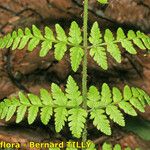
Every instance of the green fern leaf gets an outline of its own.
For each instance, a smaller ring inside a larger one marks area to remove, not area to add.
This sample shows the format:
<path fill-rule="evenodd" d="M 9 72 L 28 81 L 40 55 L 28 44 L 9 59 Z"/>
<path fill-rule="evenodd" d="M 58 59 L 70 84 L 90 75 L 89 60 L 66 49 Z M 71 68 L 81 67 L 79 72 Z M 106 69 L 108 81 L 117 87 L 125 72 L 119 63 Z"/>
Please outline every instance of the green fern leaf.
<path fill-rule="evenodd" d="M 134 31 L 130 30 L 128 32 L 128 37 L 131 41 L 132 39 L 135 45 L 136 45 L 141 49 L 145 50 L 146 49 L 142 42 L 136 35 Z"/>
<path fill-rule="evenodd" d="M 14 97 L 13 97 L 11 101 L 13 101 L 11 103 L 13 104 L 11 105 L 20 106 L 21 105 L 19 100 Z"/>
<path fill-rule="evenodd" d="M 10 33 L 6 36 L 8 36 L 8 41 L 6 45 L 6 48 L 10 48 L 13 43 L 14 40 Z M 0 41 L 0 43 L 1 43 L 1 42 Z"/>
<path fill-rule="evenodd" d="M 145 93 L 144 97 L 148 105 L 150 105 L 150 98 L 147 93 L 146 95 Z"/>
<path fill-rule="evenodd" d="M 121 126 L 125 126 L 125 123 L 123 115 L 119 109 L 114 105 L 108 105 L 110 106 L 106 107 L 106 113 L 110 116 L 110 120 L 111 119 L 115 122 Z"/>
<path fill-rule="evenodd" d="M 46 26 L 44 30 L 45 30 L 45 33 L 44 38 L 46 38 L 46 40 L 50 41 L 48 42 L 53 42 L 55 39 L 53 33 L 53 32 L 50 28 Z"/>
<path fill-rule="evenodd" d="M 18 49 L 23 49 L 27 44 L 29 40 L 33 35 L 32 36 L 31 32 L 29 28 L 25 28 L 25 34 L 22 38 L 19 45 Z"/>
<path fill-rule="evenodd" d="M 54 99 L 55 99 L 54 103 L 59 106 L 67 106 L 67 97 L 66 96 L 59 87 L 59 86 L 53 83 L 51 87 L 52 89 L 52 94 Z"/>
<path fill-rule="evenodd" d="M 98 0 L 98 2 L 100 2 L 102 4 L 107 4 L 108 2 L 108 0 Z"/>
<path fill-rule="evenodd" d="M 38 114 L 38 110 L 39 110 L 38 106 L 31 106 L 28 110 L 28 124 L 31 125 L 35 120 Z"/>
<path fill-rule="evenodd" d="M 137 31 L 136 33 L 138 38 L 140 38 L 143 42 L 145 46 L 149 51 L 150 48 L 150 37 L 146 35 L 145 34 L 140 32 L 141 31 Z"/>
<path fill-rule="evenodd" d="M 123 30 L 121 29 L 123 28 L 118 28 L 117 33 L 117 41 L 121 41 L 126 38 L 126 36 Z"/>
<path fill-rule="evenodd" d="M 96 46 L 101 43 L 102 43 L 102 38 L 101 40 L 102 35 L 99 28 L 98 23 L 99 22 L 95 22 L 92 27 L 89 39 L 90 43 Z"/>
<path fill-rule="evenodd" d="M 145 111 L 143 106 L 138 99 L 133 97 L 133 98 L 130 99 L 130 103 L 136 108 L 140 111 L 142 112 L 146 112 Z"/>
<path fill-rule="evenodd" d="M 25 105 L 30 106 L 31 105 L 30 102 L 25 95 L 21 92 L 19 92 L 19 98 L 21 103 Z"/>
<path fill-rule="evenodd" d="M 117 45 L 112 42 L 115 40 L 115 39 L 112 33 L 108 28 L 107 30 L 106 28 L 104 37 L 106 44 L 107 42 L 107 50 L 118 63 L 122 62 L 121 61 L 121 53 Z"/>
<path fill-rule="evenodd" d="M 9 121 L 11 119 L 15 112 L 17 107 L 16 105 L 13 105 L 9 107 L 8 110 L 6 117 L 6 119 L 4 120 Z"/>
<path fill-rule="evenodd" d="M 66 45 L 68 41 L 67 37 L 64 30 L 63 29 L 59 24 L 56 24 L 55 29 L 56 27 L 57 39 L 59 41 L 56 45 L 55 43 L 55 51 L 54 55 L 55 53 L 55 57 L 57 60 L 61 60 L 62 59 L 64 55 L 67 50 L 67 46 Z"/>
<path fill-rule="evenodd" d="M 123 39 L 125 40 L 121 41 L 122 47 L 126 49 L 126 51 L 127 51 L 131 54 L 137 54 L 137 53 L 134 47 L 133 46 L 132 42 L 127 40 L 128 39 Z"/>
<path fill-rule="evenodd" d="M 12 50 L 15 50 L 18 46 L 20 42 L 21 38 L 22 37 L 18 36 L 14 39 L 12 47 Z"/>
<path fill-rule="evenodd" d="M 113 94 L 113 101 L 116 103 L 120 102 L 122 99 L 122 95 L 119 89 L 115 87 L 113 87 L 113 92 L 112 90 Z"/>
<path fill-rule="evenodd" d="M 87 113 L 84 109 L 79 108 L 75 109 L 75 108 L 68 111 L 70 112 L 68 112 L 70 115 L 68 118 L 70 130 L 71 130 L 73 135 L 77 138 L 80 138 L 81 136 L 82 131 L 84 127 L 84 125 L 86 121 Z"/>
<path fill-rule="evenodd" d="M 9 37 L 7 35 L 5 36 L 4 37 L 2 40 L 0 47 L 1 49 L 5 48 L 9 40 Z"/>
<path fill-rule="evenodd" d="M 68 112 L 66 108 L 62 107 L 59 107 L 54 110 L 55 112 L 55 128 L 56 132 L 60 132 L 65 124 L 65 121 L 67 121 Z"/>
<path fill-rule="evenodd" d="M 125 101 L 123 101 L 119 103 L 119 107 L 124 110 L 124 112 L 132 116 L 137 116 L 137 114 L 135 110 L 134 109 L 131 104 Z"/>
<path fill-rule="evenodd" d="M 115 60 L 119 63 L 121 63 L 121 51 L 119 49 L 118 45 L 113 43 L 107 43 L 107 50 Z"/>
<path fill-rule="evenodd" d="M 128 100 L 132 97 L 132 93 L 130 88 L 127 84 L 124 88 L 123 94 L 124 96 L 124 100 Z"/>
<path fill-rule="evenodd" d="M 42 43 L 40 53 L 39 52 L 40 57 L 45 57 L 48 53 L 49 51 L 52 47 L 52 42 L 55 40 L 52 30 L 48 27 L 46 25 L 45 29 L 45 33 L 44 38 L 45 38 L 43 42 Z"/>
<path fill-rule="evenodd" d="M 139 88 L 136 88 L 140 94 L 141 97 L 140 97 L 139 98 L 140 102 L 143 103 L 142 101 L 146 101 L 149 106 L 150 104 L 150 98 L 148 94 L 146 92 Z M 140 99 L 141 98 L 142 97 L 142 99 Z"/>
<path fill-rule="evenodd" d="M 141 94 L 138 98 L 138 99 L 144 108 L 147 104 L 147 103 L 145 99 Z"/>
<path fill-rule="evenodd" d="M 79 45 L 82 41 L 81 31 L 78 25 L 74 20 L 71 24 L 70 30 L 69 34 L 71 36 L 68 38 L 69 42 L 75 46 L 79 46 Z"/>
<path fill-rule="evenodd" d="M 87 103 L 88 107 L 93 108 L 100 107 L 100 98 L 101 98 L 98 90 L 95 86 L 91 86 L 89 89 L 88 95 L 88 99 Z"/>
<path fill-rule="evenodd" d="M 110 43 L 114 41 L 114 37 L 112 33 L 109 29 L 106 29 L 105 32 L 104 39 L 106 43 Z"/>
<path fill-rule="evenodd" d="M 8 107 L 6 106 L 5 106 L 4 105 L 3 110 L 1 114 L 1 119 L 4 119 L 6 116 L 8 111 Z"/>
<path fill-rule="evenodd" d="M 58 41 L 64 42 L 67 43 L 68 41 L 66 34 L 63 28 L 58 24 L 55 25 L 57 36 Z"/>
<path fill-rule="evenodd" d="M 41 49 L 39 55 L 41 57 L 45 57 L 48 53 L 49 51 L 52 47 L 52 42 L 48 40 L 46 40 L 42 42 Z"/>
<path fill-rule="evenodd" d="M 108 68 L 107 59 L 106 52 L 105 48 L 101 47 L 93 47 L 92 49 L 91 47 L 90 54 L 100 67 L 101 67 L 105 70 L 109 69 Z"/>
<path fill-rule="evenodd" d="M 47 90 L 43 89 L 41 89 L 40 92 L 42 102 L 44 105 L 48 105 L 52 106 L 53 105 L 53 101 L 51 95 Z"/>
<path fill-rule="evenodd" d="M 12 47 L 12 50 L 14 50 L 18 47 L 22 37 L 24 36 L 22 29 L 18 29 L 18 33 L 17 31 L 16 36 L 14 39 Z M 8 45 L 7 44 L 7 46 L 8 46 Z"/>
<path fill-rule="evenodd" d="M 24 33 L 22 29 L 18 29 L 18 35 L 19 37 L 23 37 L 24 35 Z"/>
<path fill-rule="evenodd" d="M 84 55 L 83 49 L 80 47 L 72 47 L 70 50 L 71 54 L 70 52 L 71 61 L 71 65 L 74 72 L 76 72 L 77 71 L 82 60 L 82 58 Z"/>
<path fill-rule="evenodd" d="M 121 146 L 118 144 L 117 143 L 113 149 L 114 150 L 121 150 Z"/>
<path fill-rule="evenodd" d="M 132 87 L 131 86 L 131 90 L 134 98 L 135 96 L 137 99 L 140 95 L 140 94 L 136 88 Z"/>
<path fill-rule="evenodd" d="M 12 98 L 11 102 L 11 106 L 9 108 L 8 106 L 8 111 L 6 117 L 6 119 L 4 120 L 9 121 L 11 119 L 14 114 L 16 110 L 17 106 L 21 105 L 20 104 L 19 100 L 15 98 Z"/>
<path fill-rule="evenodd" d="M 107 143 L 104 143 L 102 147 L 102 150 L 112 150 L 112 145 Z"/>
<path fill-rule="evenodd" d="M 4 99 L 4 101 L 2 105 L 3 105 L 3 110 L 1 115 L 1 119 L 4 119 L 7 115 L 7 114 L 9 107 L 11 107 L 12 104 L 10 100 L 8 99 Z"/>
<path fill-rule="evenodd" d="M 20 123 L 23 119 L 25 115 L 27 108 L 27 106 L 23 105 L 22 105 L 18 107 L 17 112 L 16 123 Z"/>
<path fill-rule="evenodd" d="M 67 94 L 66 95 L 69 100 L 68 105 L 71 106 L 75 107 L 80 105 L 82 103 L 82 99 L 81 92 L 80 93 L 79 88 L 74 80 L 70 75 L 67 82 L 67 83 L 66 87 L 67 85 L 66 92 Z"/>
<path fill-rule="evenodd" d="M 106 116 L 105 114 L 104 116 L 104 110 L 100 109 L 96 109 L 91 112 L 91 117 L 89 118 L 94 119 L 93 123 L 97 128 L 99 130 L 107 135 L 111 135 L 111 132 L 110 123 Z"/>
<path fill-rule="evenodd" d="M 106 106 L 112 102 L 112 96 L 111 98 L 112 95 L 109 87 L 105 82 L 102 86 L 101 96 L 102 94 L 101 100 L 102 104 L 100 104 Z"/>
<path fill-rule="evenodd" d="M 56 59 L 59 61 L 63 58 L 64 55 L 67 50 L 67 46 L 65 42 L 60 42 L 54 45 L 55 49 L 54 54 Z"/>
<path fill-rule="evenodd" d="M 8 48 L 13 45 L 18 44 L 16 43 L 17 41 L 14 42 L 14 41 L 17 37 L 17 33 L 18 32 L 14 31 L 13 30 L 12 37 L 10 33 L 5 36 L 4 37 L 1 42 L 0 44 L 0 48 L 6 48 L 4 47 Z"/>
<path fill-rule="evenodd" d="M 42 106 L 41 99 L 40 101 L 39 97 L 33 94 L 28 94 L 28 97 L 33 105 L 40 106 Z"/>
<path fill-rule="evenodd" d="M 29 41 L 28 45 L 28 49 L 29 51 L 33 51 L 34 47 L 35 49 L 38 44 L 39 44 L 40 40 L 37 38 L 34 37 Z"/>
<path fill-rule="evenodd" d="M 41 118 L 41 122 L 45 125 L 47 125 L 53 113 L 53 111 L 52 107 L 47 106 L 43 108 L 41 108 L 41 114 L 40 112 Z"/>
<path fill-rule="evenodd" d="M 42 35 L 40 30 L 34 25 L 32 25 L 32 29 L 33 33 L 34 36 L 40 39 L 43 39 L 43 35 Z"/>
<path fill-rule="evenodd" d="M 86 142 L 91 143 L 89 147 L 85 149 L 88 150 L 96 150 L 95 145 L 92 141 L 88 141 Z"/>

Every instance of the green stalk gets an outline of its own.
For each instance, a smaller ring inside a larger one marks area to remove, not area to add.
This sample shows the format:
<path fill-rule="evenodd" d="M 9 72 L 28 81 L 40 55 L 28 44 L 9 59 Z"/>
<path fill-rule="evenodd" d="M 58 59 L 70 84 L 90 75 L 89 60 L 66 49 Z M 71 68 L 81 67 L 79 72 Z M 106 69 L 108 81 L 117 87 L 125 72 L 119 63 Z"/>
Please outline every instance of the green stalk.
<path fill-rule="evenodd" d="M 83 107 L 87 112 L 87 56 L 88 40 L 87 25 L 88 27 L 87 23 L 88 25 L 88 0 L 84 0 L 84 10 L 83 25 L 83 39 L 84 55 L 83 62 L 82 66 L 83 64 L 82 68 L 83 66 L 82 79 L 82 91 L 83 103 Z M 87 125 L 86 123 L 82 134 L 82 141 L 85 142 L 87 141 Z"/>

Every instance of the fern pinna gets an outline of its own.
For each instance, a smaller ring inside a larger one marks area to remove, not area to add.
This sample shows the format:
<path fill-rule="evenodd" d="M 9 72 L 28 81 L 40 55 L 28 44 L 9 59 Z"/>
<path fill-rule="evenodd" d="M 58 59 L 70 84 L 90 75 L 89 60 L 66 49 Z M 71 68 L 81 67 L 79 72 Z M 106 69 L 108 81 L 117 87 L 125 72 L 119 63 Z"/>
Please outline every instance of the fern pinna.
<path fill-rule="evenodd" d="M 25 28 L 25 31 L 21 30 L 23 29 L 18 29 L 18 31 L 13 31 L 12 35 L 10 33 L 0 39 L 0 47 L 1 49 L 6 48 L 10 48 L 10 46 L 12 50 L 19 49 L 23 49 L 27 44 L 28 46 L 28 51 L 33 51 L 40 42 L 41 44 L 41 49 L 39 55 L 41 57 L 43 57 L 47 55 L 50 50 L 51 50 L 53 45 L 54 45 L 54 53 L 56 60 L 60 61 L 63 57 L 67 51 L 69 46 L 71 64 L 73 71 L 75 71 L 76 72 L 80 65 L 84 54 L 82 43 L 83 40 L 81 30 L 78 24 L 74 21 L 71 25 L 70 29 L 69 36 L 67 36 L 63 28 L 58 24 L 57 23 L 55 27 L 56 29 L 56 35 L 55 37 L 53 32 L 49 27 L 45 27 L 44 34 L 42 34 L 40 30 L 34 25 L 32 26 L 32 30 L 28 29 L 30 28 Z M 121 44 L 124 49 L 131 54 L 135 54 L 137 53 L 133 45 L 133 43 L 141 49 L 143 50 L 150 49 L 150 38 L 146 35 L 138 30 L 135 34 L 135 32 L 131 30 L 128 31 L 127 36 L 125 34 L 121 27 L 118 29 L 116 34 L 116 38 L 114 37 L 112 32 L 108 29 L 105 30 L 105 32 L 104 36 L 102 35 L 97 22 L 95 22 L 92 27 L 91 32 L 89 38 L 89 43 L 91 43 L 92 44 L 88 46 L 89 52 L 90 54 L 100 67 L 106 70 L 108 69 L 107 56 L 107 52 L 109 52 L 112 57 L 119 63 L 121 63 L 121 52 L 117 44 Z"/>
<path fill-rule="evenodd" d="M 121 63 L 121 51 L 119 48 L 119 44 L 127 52 L 134 55 L 138 52 L 135 49 L 134 45 L 138 47 L 142 50 L 150 50 L 150 40 L 149 36 L 139 31 L 129 30 L 126 35 L 121 27 L 117 29 L 116 36 L 108 29 L 106 29 L 104 35 L 101 32 L 97 21 L 93 24 L 89 36 L 87 32 L 88 14 L 88 0 L 84 0 L 83 34 L 78 24 L 74 20 L 71 24 L 70 29 L 68 34 L 66 34 L 63 28 L 58 24 L 55 25 L 55 33 L 49 27 L 45 27 L 43 34 L 34 24 L 31 29 L 25 27 L 25 30 L 19 29 L 0 38 L 0 49 L 8 48 L 21 50 L 27 46 L 28 51 L 31 52 L 41 43 L 41 48 L 39 54 L 40 57 L 45 57 L 54 46 L 54 55 L 56 60 L 60 61 L 69 49 L 72 69 L 75 73 L 77 71 L 82 61 L 83 72 L 82 75 L 82 89 L 80 89 L 74 80 L 70 75 L 67 81 L 66 89 L 63 92 L 60 87 L 54 83 L 52 83 L 50 92 L 45 89 L 40 89 L 40 97 L 31 93 L 27 95 L 19 91 L 18 97 L 13 97 L 9 99 L 5 99 L 0 104 L 0 118 L 9 121 L 15 113 L 16 115 L 16 123 L 21 122 L 27 112 L 28 123 L 32 124 L 40 113 L 40 119 L 43 124 L 47 126 L 53 115 L 55 120 L 55 128 L 56 132 L 60 132 L 67 123 L 74 137 L 79 138 L 82 136 L 84 143 L 87 139 L 86 123 L 88 119 L 92 120 L 95 127 L 106 135 L 111 135 L 111 130 L 110 121 L 115 123 L 121 126 L 125 126 L 124 112 L 125 113 L 132 116 L 137 116 L 136 109 L 144 113 L 144 107 L 148 104 L 150 104 L 150 97 L 146 92 L 139 88 L 125 85 L 122 92 L 116 87 L 110 88 L 105 82 L 99 90 L 96 86 L 92 86 L 87 89 L 87 52 L 102 69 L 107 70 L 108 68 L 108 62 L 107 57 L 108 53 L 119 63 Z M 106 143 L 103 146 L 103 150 L 112 150 L 112 146 Z M 95 150 L 95 145 L 91 143 L 91 147 L 86 150 Z M 122 148 L 118 145 L 115 145 L 114 150 L 119 150 Z M 98 0 L 100 3 L 105 4 L 108 0 Z M 76 150 L 76 148 L 67 148 L 67 150 Z M 126 148 L 126 150 L 130 150 L 130 148 Z"/>

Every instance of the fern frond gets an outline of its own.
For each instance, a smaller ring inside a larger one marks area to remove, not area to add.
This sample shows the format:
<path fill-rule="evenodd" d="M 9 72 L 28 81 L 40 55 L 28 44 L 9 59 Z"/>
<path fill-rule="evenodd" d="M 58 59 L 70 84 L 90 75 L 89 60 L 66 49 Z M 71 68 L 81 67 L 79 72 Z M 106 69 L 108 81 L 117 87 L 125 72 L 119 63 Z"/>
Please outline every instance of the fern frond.
<path fill-rule="evenodd" d="M 89 39 L 90 43 L 94 46 L 90 49 L 90 54 L 93 58 L 98 64 L 100 66 L 105 70 L 108 68 L 107 59 L 105 48 L 101 46 L 97 46 L 102 43 L 102 35 L 101 33 L 97 22 L 95 22 L 92 27 Z"/>
<path fill-rule="evenodd" d="M 70 37 L 68 37 L 68 41 L 74 46 L 70 48 L 70 49 L 71 65 L 74 72 L 76 72 L 78 69 L 81 62 L 82 58 L 84 54 L 83 49 L 78 45 L 80 45 L 82 41 L 81 30 L 76 22 L 75 21 L 71 23 L 70 31 L 69 33 Z"/>
<path fill-rule="evenodd" d="M 115 145 L 113 150 L 121 150 L 121 146 L 118 144 Z"/>
<path fill-rule="evenodd" d="M 108 2 L 108 0 L 98 0 L 99 3 L 103 4 L 107 4 Z"/>
<path fill-rule="evenodd" d="M 63 28 L 58 24 L 55 25 L 56 35 L 56 37 L 55 37 L 53 32 L 50 28 L 46 26 L 43 33 L 34 25 L 33 24 L 32 29 L 27 28 L 26 27 L 24 32 L 22 29 L 18 29 L 17 31 L 13 31 L 12 34 L 9 33 L 5 36 L 1 38 L 0 39 L 0 47 L 1 49 L 6 48 L 10 48 L 10 46 L 12 50 L 19 49 L 23 49 L 27 44 L 28 51 L 32 52 L 39 44 L 41 44 L 41 48 L 39 54 L 40 57 L 45 57 L 49 52 L 52 48 L 54 45 L 54 55 L 56 59 L 56 60 L 60 61 L 63 57 L 64 56 L 66 51 L 67 51 L 67 47 L 68 45 L 70 46 L 70 50 L 71 62 L 73 71 L 75 71 L 76 72 L 82 60 L 83 54 L 82 44 L 81 46 L 82 41 L 81 30 L 76 22 L 75 21 L 71 23 L 71 25 L 69 35 L 69 37 L 68 38 Z"/>
<path fill-rule="evenodd" d="M 52 82 L 51 89 L 51 93 L 44 89 L 40 89 L 40 96 L 35 95 L 31 93 L 26 95 L 19 91 L 18 98 L 6 99 L 0 103 L 0 118 L 9 121 L 15 113 L 16 115 L 16 123 L 20 123 L 23 119 L 27 112 L 28 123 L 31 124 L 34 122 L 38 115 L 40 115 L 40 119 L 43 124 L 46 125 L 48 124 L 53 114 L 54 115 L 55 125 L 56 132 L 60 132 L 63 128 L 66 122 L 68 122 L 70 130 L 75 137 L 80 138 L 88 115 L 93 121 L 94 126 L 99 130 L 105 134 L 110 135 L 111 133 L 110 123 L 110 119 L 121 126 L 125 126 L 124 118 L 122 110 L 127 114 L 133 116 L 137 115 L 135 108 L 144 113 L 144 107 L 150 103 L 150 98 L 148 94 L 140 88 L 130 87 L 126 85 L 122 93 L 118 88 L 114 87 L 112 89 L 105 83 L 103 84 L 100 93 L 97 88 L 93 86 L 90 87 L 88 93 L 88 98 L 87 102 L 88 110 L 83 109 L 82 106 L 83 101 L 82 98 L 81 93 L 74 79 L 70 76 L 69 76 L 66 87 L 65 92 L 63 92 L 59 86 L 53 83 Z"/>
<path fill-rule="evenodd" d="M 66 96 L 62 91 L 59 86 L 53 83 L 51 87 L 52 89 L 52 93 L 54 101 L 55 99 L 54 103 L 59 106 L 67 106 L 67 102 L 68 100 Z"/>
<path fill-rule="evenodd" d="M 72 69 L 75 73 L 78 69 L 84 55 L 83 49 L 80 47 L 72 47 L 70 50 L 70 56 Z"/>
<path fill-rule="evenodd" d="M 97 128 L 99 130 L 108 135 L 111 135 L 111 132 L 110 123 L 107 117 L 104 113 L 105 111 L 101 109 L 96 109 L 92 111 L 90 115 L 92 116 L 89 118 L 94 119 L 93 122 L 93 123 Z"/>
<path fill-rule="evenodd" d="M 86 147 L 86 150 L 96 150 L 95 145 L 92 141 L 89 140 L 86 142 L 90 143 L 90 145 L 87 149 Z"/>
<path fill-rule="evenodd" d="M 82 33 L 80 27 L 74 20 L 71 24 L 70 30 L 69 32 L 69 36 L 67 36 L 63 28 L 58 24 L 57 23 L 55 27 L 56 33 L 56 38 L 53 33 L 53 32 L 49 27 L 45 27 L 45 32 L 43 33 L 34 25 L 33 24 L 32 29 L 27 28 L 26 27 L 24 32 L 22 29 L 18 29 L 17 31 L 13 31 L 12 34 L 9 33 L 3 37 L 0 38 L 0 47 L 1 49 L 5 48 L 9 48 L 12 47 L 11 49 L 13 50 L 18 49 L 22 49 L 27 45 L 29 51 L 33 51 L 41 42 L 41 47 L 39 55 L 41 57 L 43 57 L 47 55 L 53 46 L 54 46 L 54 55 L 57 60 L 60 61 L 63 57 L 64 56 L 68 46 L 70 47 L 71 66 L 73 70 L 75 73 L 78 69 L 84 55 L 82 43 L 83 38 L 82 37 Z M 120 27 L 117 31 L 117 35 L 115 38 L 112 32 L 108 29 L 106 29 L 105 33 L 102 37 L 97 21 L 92 25 L 89 41 L 92 45 L 87 48 L 89 49 L 90 47 L 90 54 L 100 67 L 101 67 L 105 70 L 108 70 L 107 53 L 108 51 L 112 57 L 119 63 L 121 63 L 121 52 L 117 44 L 121 44 L 122 47 L 131 54 L 135 54 L 137 53 L 133 45 L 133 43 L 141 49 L 145 50 L 146 49 L 150 49 L 150 40 L 149 36 L 148 36 L 143 33 L 139 31 L 135 32 L 131 30 L 128 31 L 127 36 L 126 36 L 124 32 Z M 102 3 L 108 2 L 107 1 L 107 0 L 98 0 Z"/>
<path fill-rule="evenodd" d="M 112 150 L 112 145 L 107 143 L 104 143 L 102 147 L 102 150 Z"/>
<path fill-rule="evenodd" d="M 129 102 L 123 101 L 119 103 L 119 107 L 124 110 L 125 113 L 130 115 L 133 116 L 137 116 L 137 114 L 135 110 Z"/>
<path fill-rule="evenodd" d="M 102 95 L 101 100 L 101 104 L 102 106 L 106 106 L 112 102 L 112 94 L 109 86 L 105 83 L 102 85 L 102 89 L 101 94 Z"/>
<path fill-rule="evenodd" d="M 64 107 L 58 107 L 60 108 L 55 108 L 54 112 L 55 110 L 55 126 L 56 132 L 60 132 L 65 124 L 65 123 L 67 120 L 68 112 L 66 108 Z"/>
<path fill-rule="evenodd" d="M 33 123 L 35 121 L 38 114 L 39 108 L 38 106 L 31 106 L 28 110 L 28 123 L 29 125 Z"/>
<path fill-rule="evenodd" d="M 121 92 L 118 88 L 114 87 L 113 87 L 112 91 L 113 95 L 113 99 L 114 103 L 117 103 L 121 101 L 123 97 L 122 98 L 122 93 Z"/>
<path fill-rule="evenodd" d="M 121 92 L 118 88 L 114 87 L 111 90 L 110 88 L 105 82 L 102 86 L 101 93 L 101 95 L 96 88 L 96 87 L 91 86 L 88 93 L 88 99 L 87 103 L 90 108 L 91 108 L 90 113 L 90 118 L 93 119 L 93 123 L 96 127 L 97 129 L 106 134 L 109 135 L 111 134 L 110 124 L 109 120 L 110 119 L 114 122 L 121 126 L 125 126 L 125 122 L 123 114 L 121 110 L 122 110 L 127 114 L 132 116 L 136 116 L 137 114 L 135 110 L 135 108 L 142 112 L 144 112 L 144 108 L 149 102 L 150 97 L 142 90 L 138 88 L 130 87 L 126 85 L 123 90 L 123 93 L 121 93 Z M 108 120 L 107 116 L 109 116 L 109 118 Z"/>
<path fill-rule="evenodd" d="M 26 105 L 22 105 L 18 107 L 17 112 L 16 123 L 20 123 L 23 119 L 27 110 L 27 106 Z"/>
<path fill-rule="evenodd" d="M 121 45 L 125 50 L 131 54 L 135 54 L 137 53 L 133 45 L 133 43 L 141 49 L 143 50 L 148 49 L 150 49 L 150 37 L 139 31 L 135 32 L 131 30 L 128 31 L 127 35 L 127 37 L 122 29 L 123 28 L 118 28 L 116 37 L 114 37 L 113 33 L 108 29 L 105 30 L 105 33 L 103 37 L 98 26 L 98 23 L 96 22 L 92 25 L 89 41 L 92 45 L 90 48 L 90 54 L 100 67 L 101 67 L 105 70 L 107 70 L 108 66 L 106 52 L 105 47 L 106 45 L 107 52 L 109 52 L 112 57 L 119 63 L 121 63 L 121 50 L 120 50 L 118 45 L 121 44 Z M 101 38 L 104 37 L 104 40 Z"/>
<path fill-rule="evenodd" d="M 55 53 L 53 54 L 55 54 L 55 58 L 58 60 L 61 60 L 62 59 L 64 55 L 67 50 L 67 46 L 68 40 L 65 32 L 63 28 L 58 24 L 55 25 L 57 36 L 57 40 L 60 41 L 60 42 L 54 45 L 55 49 Z"/>
<path fill-rule="evenodd" d="M 74 21 L 71 23 L 70 32 L 69 33 L 70 37 L 68 37 L 69 42 L 75 46 L 81 45 L 80 44 L 82 41 L 81 30 L 77 23 Z"/>
<path fill-rule="evenodd" d="M 108 105 L 110 106 L 106 107 L 106 112 L 108 116 L 109 114 L 110 118 L 111 119 L 115 122 L 121 126 L 125 126 L 125 123 L 123 115 L 120 110 L 119 110 L 117 106 L 113 105 Z"/>
<path fill-rule="evenodd" d="M 67 87 L 66 90 L 67 95 L 66 93 L 66 95 L 69 100 L 68 102 L 68 106 L 76 107 L 80 105 L 82 103 L 82 99 L 81 92 L 80 93 L 79 88 L 74 80 L 71 76 L 69 76 L 66 87 Z"/>
<path fill-rule="evenodd" d="M 100 107 L 100 102 L 99 102 L 101 97 L 99 92 L 97 88 L 95 86 L 91 86 L 89 89 L 88 95 L 88 99 L 87 104 L 90 108 L 93 108 Z"/>
<path fill-rule="evenodd" d="M 69 126 L 72 133 L 76 138 L 80 138 L 81 136 L 82 130 L 83 132 L 84 125 L 86 121 L 87 113 L 84 109 L 80 108 L 73 108 L 75 109 L 70 109 L 68 113 L 69 113 L 68 122 L 69 120 Z"/>
<path fill-rule="evenodd" d="M 97 63 L 97 64 L 103 68 L 105 70 L 109 69 L 108 68 L 107 58 L 105 48 L 101 47 L 94 47 L 90 49 L 90 54 Z"/>
<path fill-rule="evenodd" d="M 41 109 L 41 113 L 40 114 L 41 118 L 41 122 L 45 125 L 47 125 L 49 121 L 50 120 L 53 113 L 53 108 L 51 106 L 47 106 L 42 108 Z"/>
<path fill-rule="evenodd" d="M 17 106 L 21 105 L 20 104 L 16 98 L 13 98 L 12 103 L 14 104 L 8 108 L 8 113 L 7 111 L 6 119 L 4 120 L 9 121 L 15 113 L 17 108 Z"/>

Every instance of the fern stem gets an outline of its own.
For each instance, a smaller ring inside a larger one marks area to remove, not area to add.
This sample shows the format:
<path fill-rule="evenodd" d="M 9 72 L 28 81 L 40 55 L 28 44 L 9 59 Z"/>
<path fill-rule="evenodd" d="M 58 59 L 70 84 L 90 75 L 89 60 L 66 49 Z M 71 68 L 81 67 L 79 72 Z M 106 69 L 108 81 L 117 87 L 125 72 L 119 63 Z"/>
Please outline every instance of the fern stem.
<path fill-rule="evenodd" d="M 83 64 L 82 80 L 82 91 L 83 103 L 83 107 L 87 112 L 87 56 L 88 40 L 88 35 L 87 31 L 88 21 L 88 0 L 84 0 L 84 11 L 83 26 L 83 35 L 84 33 L 83 37 L 84 35 L 83 39 L 84 53 L 83 63 L 82 66 Z M 83 131 L 82 138 L 83 142 L 86 142 L 87 140 L 87 125 L 86 123 Z"/>

